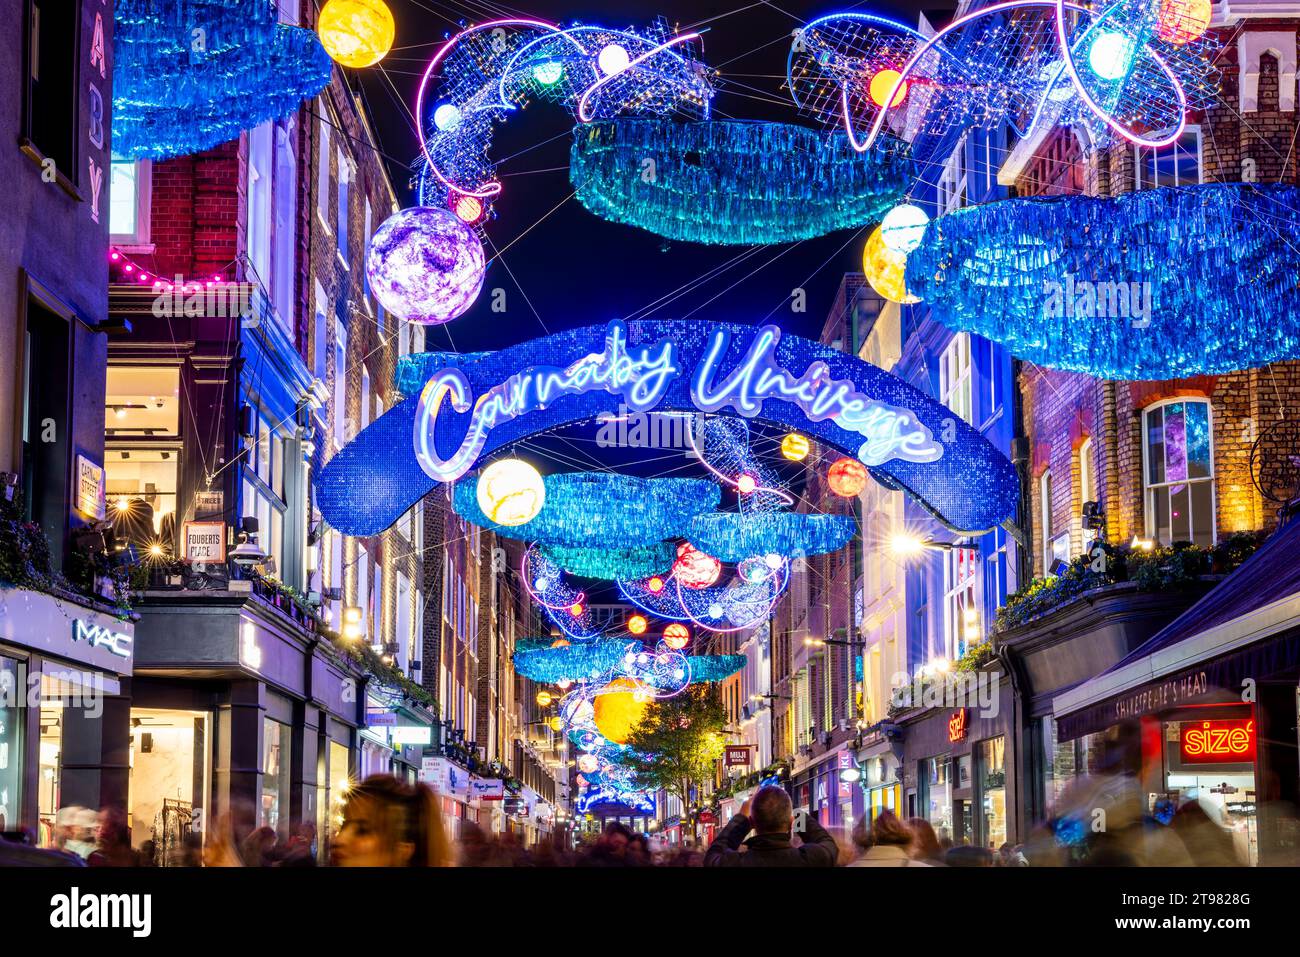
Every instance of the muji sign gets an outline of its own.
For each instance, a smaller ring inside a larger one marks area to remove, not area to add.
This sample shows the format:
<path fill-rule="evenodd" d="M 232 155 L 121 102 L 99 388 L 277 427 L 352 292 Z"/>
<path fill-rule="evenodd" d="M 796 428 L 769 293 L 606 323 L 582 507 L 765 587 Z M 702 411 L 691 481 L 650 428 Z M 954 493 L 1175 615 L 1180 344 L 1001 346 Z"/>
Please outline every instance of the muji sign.
<path fill-rule="evenodd" d="M 489 354 L 425 354 L 407 359 L 398 386 L 410 396 L 374 422 L 324 468 L 318 490 L 325 519 L 346 535 L 372 535 L 387 528 L 436 485 L 464 477 L 488 455 L 537 434 L 596 418 L 603 413 L 671 411 L 733 415 L 797 430 L 863 462 L 887 486 L 908 491 L 951 528 L 971 532 L 991 529 L 1013 513 L 1019 485 L 1013 464 L 974 429 L 940 403 L 883 370 L 819 343 L 782 333 L 777 327 L 689 321 L 617 322 L 558 333 Z"/>

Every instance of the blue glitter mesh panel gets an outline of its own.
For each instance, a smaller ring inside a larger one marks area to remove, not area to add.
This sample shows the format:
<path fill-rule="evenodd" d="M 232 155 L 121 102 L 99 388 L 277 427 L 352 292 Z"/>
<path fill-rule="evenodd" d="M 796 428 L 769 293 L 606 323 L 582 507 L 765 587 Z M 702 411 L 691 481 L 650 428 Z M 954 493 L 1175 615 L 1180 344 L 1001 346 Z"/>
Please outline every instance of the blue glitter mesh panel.
<path fill-rule="evenodd" d="M 907 263 L 907 288 L 933 306 L 935 317 L 954 328 L 973 332 L 1005 345 L 1014 355 L 1048 367 L 1119 379 L 1156 380 L 1233 371 L 1300 356 L 1300 300 L 1296 285 L 1300 261 L 1294 241 L 1300 233 L 1300 191 L 1291 186 L 1209 185 L 1147 189 L 1112 198 L 1071 196 L 1012 200 L 961 209 L 933 221 Z"/>
<path fill-rule="evenodd" d="M 758 514 L 717 513 L 698 516 L 692 522 L 687 536 L 694 545 L 722 561 L 739 562 L 751 557 L 773 553 L 787 558 L 822 554 L 843 547 L 854 534 L 858 523 L 851 517 L 787 512 Z"/>
<path fill-rule="evenodd" d="M 1014 466 L 996 447 L 947 408 L 895 376 L 845 353 L 796 336 L 783 335 L 774 348 L 775 360 L 798 377 L 814 362 L 822 362 L 831 380 L 850 380 L 865 398 L 904 410 L 941 445 L 942 457 L 929 463 L 893 458 L 870 469 L 888 487 L 907 491 L 944 524 L 957 531 L 980 532 L 996 526 L 1014 513 L 1020 487 Z M 346 535 L 372 535 L 388 528 L 413 504 L 439 484 L 424 473 L 413 451 L 419 396 L 411 396 L 390 409 L 333 458 L 322 471 L 318 489 L 320 507 L 329 524 Z M 675 345 L 677 372 L 654 407 L 658 411 L 696 411 L 690 381 L 717 331 L 731 336 L 719 355 L 717 380 L 738 369 L 760 331 L 750 326 L 702 321 L 637 321 L 625 323 L 628 349 L 649 348 L 669 340 Z M 585 326 L 513 346 L 460 367 L 474 397 L 527 370 L 541 366 L 562 368 L 605 349 L 607 326 Z M 477 461 L 530 436 L 620 410 L 621 397 L 601 391 L 556 396 L 545 408 L 502 422 L 490 431 Z M 768 398 L 756 419 L 799 431 L 847 455 L 857 455 L 863 437 L 836 424 L 832 418 L 812 419 L 791 400 Z M 464 439 L 472 412 L 457 413 L 446 407 L 437 418 L 432 445 L 442 455 L 451 455 Z"/>
<path fill-rule="evenodd" d="M 891 141 L 868 153 L 855 153 L 845 135 L 824 133 L 788 124 L 714 120 L 700 123 L 678 123 L 667 120 L 621 119 L 576 127 L 569 174 L 578 199 L 589 211 L 610 221 L 636 226 L 670 239 L 708 244 L 767 244 L 793 242 L 878 221 L 899 201 L 914 177 L 914 167 L 901 146 Z"/>

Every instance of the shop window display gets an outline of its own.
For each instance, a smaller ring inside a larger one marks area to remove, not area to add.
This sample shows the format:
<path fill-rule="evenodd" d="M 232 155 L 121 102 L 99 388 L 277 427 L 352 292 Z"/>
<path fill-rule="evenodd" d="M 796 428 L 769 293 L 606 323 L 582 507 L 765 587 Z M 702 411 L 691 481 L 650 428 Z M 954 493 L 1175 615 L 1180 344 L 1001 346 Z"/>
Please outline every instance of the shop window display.
<path fill-rule="evenodd" d="M 1215 716 L 1164 722 L 1166 793 L 1155 797 L 1154 804 L 1174 809 L 1194 802 L 1215 823 L 1224 828 L 1231 837 L 1235 858 L 1243 864 L 1258 865 L 1258 841 L 1255 769 L 1255 722 L 1249 708 L 1238 708 L 1231 712 L 1206 712 Z"/>
<path fill-rule="evenodd" d="M 0 831 L 17 829 L 21 792 L 22 770 L 21 766 L 22 750 L 21 721 L 23 698 L 23 690 L 19 686 L 18 662 L 11 659 L 0 657 Z"/>
<path fill-rule="evenodd" d="M 289 779 L 291 744 L 291 730 L 288 725 L 269 719 L 264 719 L 263 734 L 263 774 L 261 820 L 262 824 L 275 830 L 282 836 L 287 836 L 289 825 L 288 805 L 289 797 Z"/>
<path fill-rule="evenodd" d="M 201 712 L 132 708 L 131 716 L 130 786 L 128 804 L 132 843 L 138 850 L 147 839 L 153 842 L 155 863 L 159 866 L 195 865 L 204 830 L 209 774 L 207 715 Z"/>
<path fill-rule="evenodd" d="M 1006 790 L 1005 769 L 1005 738 L 1000 736 L 978 743 L 979 798 L 981 811 L 981 822 L 979 838 L 983 845 L 996 850 L 1007 840 Z"/>

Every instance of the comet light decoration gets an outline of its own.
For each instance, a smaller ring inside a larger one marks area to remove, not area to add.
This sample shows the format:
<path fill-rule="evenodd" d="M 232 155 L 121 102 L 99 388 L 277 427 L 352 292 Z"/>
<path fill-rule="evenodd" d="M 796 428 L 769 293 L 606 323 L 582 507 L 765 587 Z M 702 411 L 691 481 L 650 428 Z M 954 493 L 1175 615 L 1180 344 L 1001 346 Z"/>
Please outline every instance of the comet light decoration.
<path fill-rule="evenodd" d="M 495 126 L 534 102 L 550 103 L 568 110 L 580 123 L 622 115 L 664 115 L 675 112 L 695 118 L 707 117 L 713 92 L 711 74 L 695 56 L 700 34 L 672 32 L 661 19 L 645 30 L 621 30 L 582 24 L 563 26 L 537 19 L 499 19 L 468 27 L 450 38 L 436 52 L 420 80 L 415 107 L 421 141 L 419 166 L 421 203 L 454 209 L 464 196 L 479 201 L 478 218 L 489 216 L 502 187 L 490 154 Z"/>
<path fill-rule="evenodd" d="M 1246 369 L 1300 356 L 1300 295 L 1295 284 L 1300 262 L 1293 238 L 1300 233 L 1300 189 L 1283 185 L 1208 184 L 1140 190 L 1109 199 L 1078 196 L 1010 200 L 960 209 L 929 224 L 920 247 L 910 254 L 907 276 L 946 324 L 998 341 L 1018 356 L 1044 366 L 1115 379 L 1160 380 Z"/>
<path fill-rule="evenodd" d="M 268 120 L 286 117 L 329 84 L 333 63 L 315 34 L 306 29 L 280 24 L 278 5 L 270 0 L 118 0 L 113 6 L 112 63 L 112 150 L 116 157 L 159 160 L 191 154 L 225 143 Z"/>
<path fill-rule="evenodd" d="M 1040 123 L 1086 124 L 1098 140 L 1118 136 L 1147 147 L 1174 143 L 1184 126 L 1188 112 L 1212 103 L 1216 86 L 1212 62 L 1219 42 L 1210 35 L 1171 26 L 1170 0 L 1129 0 L 1085 6 L 1063 0 L 1010 0 L 971 10 L 928 38 L 900 23 L 867 13 L 836 13 L 814 20 L 795 34 L 787 62 L 787 84 L 799 110 L 846 132 L 855 149 L 868 151 L 886 135 L 943 134 L 953 129 L 1011 123 L 1023 139 Z"/>

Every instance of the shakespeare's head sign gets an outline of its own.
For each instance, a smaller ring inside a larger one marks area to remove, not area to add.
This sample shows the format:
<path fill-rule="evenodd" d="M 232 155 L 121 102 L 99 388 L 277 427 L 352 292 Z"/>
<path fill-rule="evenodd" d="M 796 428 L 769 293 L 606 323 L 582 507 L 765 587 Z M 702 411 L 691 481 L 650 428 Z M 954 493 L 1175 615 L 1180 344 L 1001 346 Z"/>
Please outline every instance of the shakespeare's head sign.
<path fill-rule="evenodd" d="M 555 334 L 490 354 L 463 355 L 429 354 L 414 359 L 426 373 L 418 392 L 385 413 L 329 462 L 320 476 L 319 503 L 328 522 L 347 535 L 370 535 L 383 531 L 437 484 L 458 480 L 495 451 L 529 437 L 608 413 L 665 411 L 731 414 L 795 429 L 863 462 L 884 485 L 908 491 L 944 523 L 960 531 L 986 531 L 1013 514 L 1019 484 L 1013 465 L 978 432 L 945 407 L 882 369 L 812 341 L 782 334 L 778 328 L 689 321 L 615 322 Z"/>

